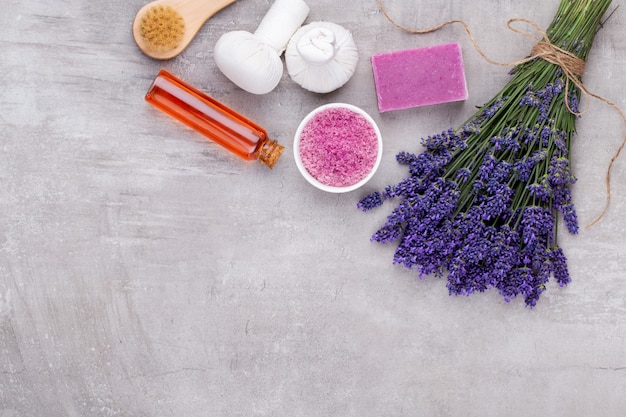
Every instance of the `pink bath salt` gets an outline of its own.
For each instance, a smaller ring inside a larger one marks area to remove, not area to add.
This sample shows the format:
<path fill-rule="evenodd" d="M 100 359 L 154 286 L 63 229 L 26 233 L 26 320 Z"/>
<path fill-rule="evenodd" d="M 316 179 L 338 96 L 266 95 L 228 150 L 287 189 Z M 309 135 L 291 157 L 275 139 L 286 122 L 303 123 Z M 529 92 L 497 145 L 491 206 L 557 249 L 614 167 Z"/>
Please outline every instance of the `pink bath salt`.
<path fill-rule="evenodd" d="M 468 95 L 461 47 L 459 43 L 445 44 L 378 54 L 371 57 L 374 78 L 379 110 L 381 112 L 449 102 L 466 100 Z"/>
<path fill-rule="evenodd" d="M 335 108 L 331 107 L 323 110 L 312 117 L 304 126 L 300 136 L 299 153 L 303 165 L 310 175 L 323 184 L 335 187 L 344 187 L 353 185 L 364 179 L 372 170 L 376 162 L 378 151 L 378 137 L 375 129 L 369 121 L 362 115 L 346 108 Z"/>

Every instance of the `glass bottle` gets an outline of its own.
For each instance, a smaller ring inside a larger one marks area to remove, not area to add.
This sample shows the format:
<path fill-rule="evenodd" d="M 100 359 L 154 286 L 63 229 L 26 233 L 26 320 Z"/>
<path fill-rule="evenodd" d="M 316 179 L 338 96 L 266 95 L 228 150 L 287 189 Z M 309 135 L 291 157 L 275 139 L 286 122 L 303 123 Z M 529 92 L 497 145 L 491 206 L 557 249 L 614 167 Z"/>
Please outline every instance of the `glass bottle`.
<path fill-rule="evenodd" d="M 199 90 L 186 83 L 165 70 L 161 70 L 156 77 L 145 96 L 147 102 L 222 146 L 241 158 L 247 160 L 257 159 L 270 168 L 274 166 L 285 148 L 273 140 L 269 139 L 265 130 L 261 127 Z"/>

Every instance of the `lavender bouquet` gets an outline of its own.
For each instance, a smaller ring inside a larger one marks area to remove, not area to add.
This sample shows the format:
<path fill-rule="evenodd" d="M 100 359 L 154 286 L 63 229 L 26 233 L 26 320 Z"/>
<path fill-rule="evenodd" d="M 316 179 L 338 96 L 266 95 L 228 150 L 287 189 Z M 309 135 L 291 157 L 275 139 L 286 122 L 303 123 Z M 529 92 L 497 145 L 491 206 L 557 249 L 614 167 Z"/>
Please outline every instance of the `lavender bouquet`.
<path fill-rule="evenodd" d="M 506 301 L 522 295 L 527 306 L 535 306 L 552 275 L 561 287 L 570 282 L 566 258 L 557 241 L 558 213 L 570 233 L 578 233 L 578 223 L 570 188 L 575 181 L 569 158 L 581 94 L 580 76 L 602 17 L 612 0 L 562 0 L 555 18 L 527 61 L 515 66 L 508 84 L 459 128 L 421 139 L 425 150 L 419 154 L 400 152 L 396 161 L 407 166 L 410 176 L 396 184 L 371 194 L 360 200 L 357 207 L 366 211 L 382 205 L 384 201 L 395 198 L 399 201 L 381 228 L 372 236 L 372 240 L 383 243 L 398 242 L 393 262 L 418 271 L 421 279 L 424 275 L 446 276 L 450 294 L 465 295 L 496 288 Z"/>

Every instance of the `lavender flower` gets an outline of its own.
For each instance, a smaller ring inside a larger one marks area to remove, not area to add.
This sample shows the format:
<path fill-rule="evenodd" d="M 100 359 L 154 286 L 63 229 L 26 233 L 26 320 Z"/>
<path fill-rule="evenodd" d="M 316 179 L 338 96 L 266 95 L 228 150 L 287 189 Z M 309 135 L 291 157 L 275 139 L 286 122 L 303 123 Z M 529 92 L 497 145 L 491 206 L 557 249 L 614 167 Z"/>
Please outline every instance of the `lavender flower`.
<path fill-rule="evenodd" d="M 540 58 L 514 67 L 512 78 L 499 94 L 481 108 L 457 130 L 450 129 L 421 140 L 425 150 L 418 154 L 402 152 L 397 155 L 397 162 L 408 167 L 409 176 L 396 184 L 370 194 L 359 201 L 358 206 L 364 212 L 380 206 L 394 198 L 398 203 L 371 240 L 383 243 L 398 243 L 392 261 L 416 271 L 421 279 L 429 275 L 445 277 L 450 295 L 467 295 L 496 288 L 507 302 L 521 296 L 529 307 L 535 306 L 552 276 L 561 287 L 571 282 L 564 251 L 557 244 L 557 216 L 561 214 L 569 233 L 578 233 L 578 223 L 570 188 L 575 181 L 569 158 L 580 94 L 574 83 L 568 83 L 561 68 Z M 586 59 L 601 17 L 610 4 L 610 0 L 563 0 L 556 17 L 547 32 L 553 43 L 560 45 L 581 58 Z"/>

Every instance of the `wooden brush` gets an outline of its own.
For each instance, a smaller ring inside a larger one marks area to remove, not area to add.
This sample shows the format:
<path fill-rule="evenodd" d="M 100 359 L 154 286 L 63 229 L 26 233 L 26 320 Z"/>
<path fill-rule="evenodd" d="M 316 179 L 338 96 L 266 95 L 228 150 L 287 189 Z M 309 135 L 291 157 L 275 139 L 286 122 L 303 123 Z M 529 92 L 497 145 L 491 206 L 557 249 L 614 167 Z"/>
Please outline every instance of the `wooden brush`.
<path fill-rule="evenodd" d="M 206 21 L 220 10 L 235 2 L 237 0 L 157 0 L 143 6 L 138 12 L 133 23 L 133 36 L 139 48 L 147 55 L 153 58 L 163 60 L 173 58 L 182 52 L 189 44 Z"/>

